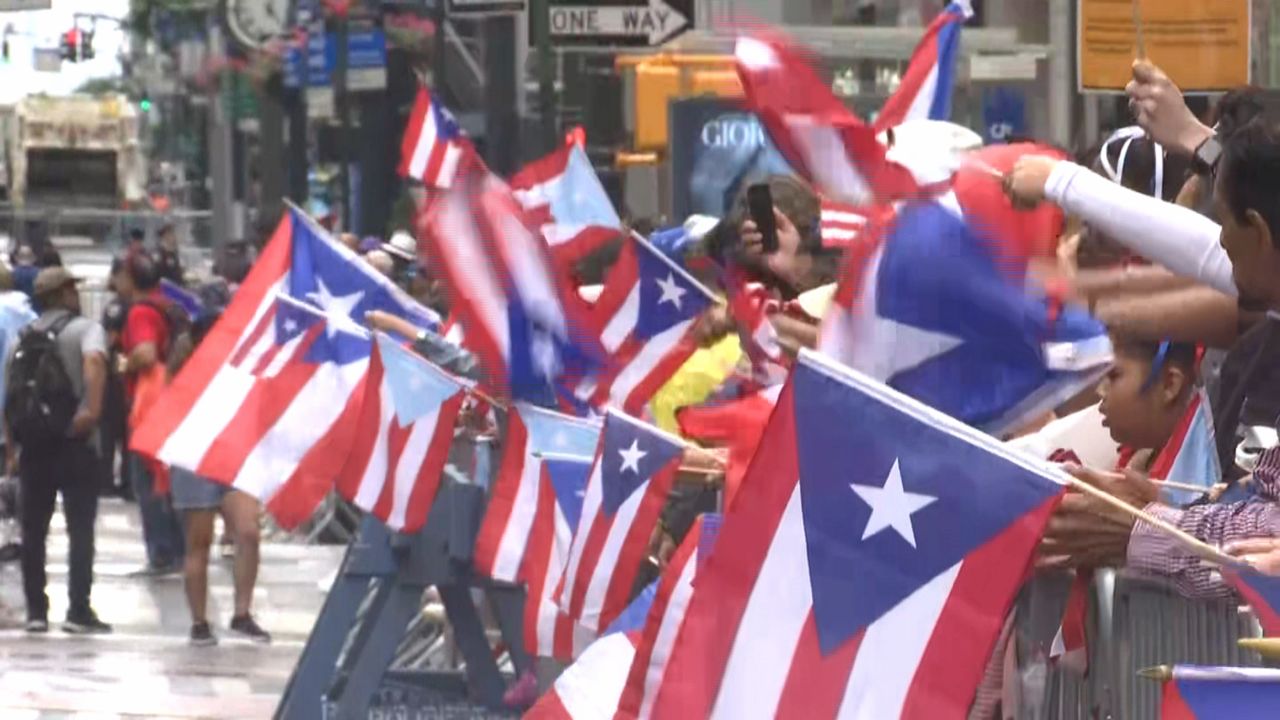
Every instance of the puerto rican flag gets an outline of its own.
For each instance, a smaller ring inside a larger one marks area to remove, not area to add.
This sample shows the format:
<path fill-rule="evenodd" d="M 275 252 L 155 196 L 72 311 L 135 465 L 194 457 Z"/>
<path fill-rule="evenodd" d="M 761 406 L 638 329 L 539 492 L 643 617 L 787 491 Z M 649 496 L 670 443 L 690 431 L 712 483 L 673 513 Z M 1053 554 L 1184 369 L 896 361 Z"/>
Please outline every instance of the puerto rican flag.
<path fill-rule="evenodd" d="M 683 456 L 684 444 L 677 438 L 620 412 L 611 409 L 606 412 L 603 431 L 588 485 L 580 520 L 574 533 L 572 548 L 557 597 L 558 605 L 587 630 L 597 632 L 609 626 L 626 606 L 662 508 L 672 487 Z"/>
<path fill-rule="evenodd" d="M 587 485 L 593 460 L 589 457 L 547 454 L 541 459 L 537 503 L 537 512 L 521 567 L 521 579 L 526 583 L 527 595 L 524 617 L 524 637 L 527 652 L 535 656 L 569 661 L 580 654 L 593 635 L 579 630 L 571 618 L 560 610 L 555 601 L 555 593 L 568 561 L 574 529 L 579 525 Z"/>
<path fill-rule="evenodd" d="M 874 123 L 877 131 L 892 127 L 911 120 L 949 120 L 955 73 L 956 60 L 958 56 L 962 24 L 974 14 L 969 0 L 957 0 L 950 3 L 930 24 L 914 52 L 897 90 L 886 102 Z"/>
<path fill-rule="evenodd" d="M 935 199 L 903 203 L 883 234 L 869 234 L 850 249 L 844 277 L 822 327 L 822 352 L 914 398 L 997 436 L 1015 430 L 1099 380 L 1113 358 L 1105 326 L 1074 307 L 1057 308 L 1049 299 L 1029 297 L 1023 285 L 1015 283 L 1000 249 L 1001 239 L 970 225 L 951 191 Z"/>
<path fill-rule="evenodd" d="M 726 401 L 686 407 L 677 411 L 676 418 L 683 436 L 699 441 L 728 447 L 728 460 L 724 486 L 724 507 L 731 508 L 758 448 L 783 386 L 777 385 L 767 389 Z"/>
<path fill-rule="evenodd" d="M 731 268 L 726 274 L 724 285 L 728 295 L 729 307 L 736 324 L 741 345 L 751 365 L 751 384 L 756 387 L 763 388 L 782 384 L 785 380 L 789 362 L 780 342 L 777 332 L 768 316 L 782 311 L 782 305 L 763 284 L 747 281 L 741 272 Z"/>
<path fill-rule="evenodd" d="M 489 173 L 471 172 L 466 181 L 441 194 L 424 208 L 421 219 L 424 242 L 433 261 L 444 271 L 456 315 L 464 333 L 466 346 L 476 354 L 486 373 L 485 384 L 518 399 L 550 407 L 558 402 L 557 381 L 568 372 L 587 377 L 586 367 L 598 364 L 603 356 L 585 304 L 555 264 L 545 243 L 526 223 L 524 212 L 506 186 Z"/>
<path fill-rule="evenodd" d="M 647 719 L 651 717 L 657 689 L 663 684 L 666 667 L 671 651 L 682 628 L 698 571 L 710 556 L 717 540 L 722 520 L 719 514 L 700 515 L 670 560 L 659 581 L 656 595 L 638 644 L 627 682 L 618 706 L 618 717 Z"/>
<path fill-rule="evenodd" d="M 1236 589 L 1258 619 L 1265 637 L 1280 637 L 1280 578 L 1260 573 L 1248 567 L 1222 568 L 1222 576 Z"/>
<path fill-rule="evenodd" d="M 645 405 L 697 349 L 691 332 L 699 318 L 716 300 L 714 294 L 640 236 L 633 234 L 625 244 L 605 283 L 603 292 L 592 307 L 593 326 L 609 359 L 604 372 L 572 384 L 573 401 L 592 407 L 611 405 L 634 415 L 641 414 Z"/>
<path fill-rule="evenodd" d="M 452 441 L 454 425 L 469 384 L 450 375 L 388 337 L 378 333 L 370 367 L 363 384 L 361 406 L 350 455 L 337 476 L 338 493 L 394 530 L 412 533 L 422 528 L 436 495 Z"/>
<path fill-rule="evenodd" d="M 1065 487 L 1066 477 L 1050 466 L 1023 459 L 996 441 L 867 377 L 804 350 L 782 395 L 741 493 L 725 517 L 715 551 L 700 570 L 687 613 L 653 706 L 654 717 L 740 718 L 745 717 L 962 717 L 968 712 L 994 644 L 1031 563 L 1044 528 Z"/>
<path fill-rule="evenodd" d="M 141 454 L 241 489 L 261 499 L 281 523 L 289 527 L 303 521 L 333 486 L 334 472 L 346 459 L 361 398 L 357 391 L 367 371 L 373 343 L 361 324 L 368 311 L 384 310 L 425 328 L 438 327 L 439 318 L 384 278 L 295 208 L 290 208 L 229 306 L 132 435 L 130 448 Z M 318 328 L 306 347 L 299 346 L 302 327 Z"/>
<path fill-rule="evenodd" d="M 1223 477 L 1218 455 L 1212 415 L 1206 391 L 1202 388 L 1197 391 L 1170 439 L 1152 462 L 1148 473 L 1150 477 L 1186 484 L 1202 486 L 1205 493 L 1197 494 L 1193 491 L 1161 488 L 1161 496 L 1164 501 L 1173 505 L 1189 504 L 1211 490 Z"/>
<path fill-rule="evenodd" d="M 781 154 L 822 195 L 836 201 L 859 205 L 878 199 L 883 200 L 915 196 L 920 189 L 911 174 L 887 159 L 885 149 L 876 138 L 876 130 L 849 111 L 814 69 L 814 63 L 806 52 L 779 38 L 758 34 L 738 38 L 735 49 L 736 67 L 745 92 L 745 106 L 758 116 Z"/>
<path fill-rule="evenodd" d="M 1280 670 L 1268 668 L 1211 667 L 1179 665 L 1173 668 L 1172 678 L 1165 682 L 1161 711 L 1161 720 L 1240 720 L 1273 718 L 1280 707 Z"/>
<path fill-rule="evenodd" d="M 614 717 L 631 666 L 635 656 L 636 633 L 615 633 L 602 638 L 591 644 L 580 657 L 559 676 L 550 690 L 523 716 L 524 720 L 600 720 Z"/>
<path fill-rule="evenodd" d="M 419 89 L 402 142 L 400 174 L 420 181 L 430 188 L 446 189 L 452 186 L 460 171 L 474 156 L 474 148 L 452 115 L 434 95 L 425 88 Z"/>
<path fill-rule="evenodd" d="M 598 447 L 601 427 L 598 422 L 573 417 L 523 403 L 515 403 L 509 414 L 502 459 L 491 491 L 488 507 L 476 540 L 473 562 L 475 572 L 501 581 L 516 582 L 531 533 L 545 508 L 540 499 L 544 482 L 542 468 L 543 457 L 548 454 L 593 457 Z M 569 527 L 576 527 L 576 519 Z"/>
<path fill-rule="evenodd" d="M 622 232 L 622 222 L 595 172 L 585 151 L 579 144 L 571 143 L 528 165 L 511 178 L 511 185 L 516 198 L 534 220 L 558 261 L 562 263 L 571 263 L 587 255 Z"/>
<path fill-rule="evenodd" d="M 193 322 L 205 311 L 204 302 L 197 294 L 165 278 L 161 278 L 160 283 L 161 295 L 168 301 L 181 308 Z"/>

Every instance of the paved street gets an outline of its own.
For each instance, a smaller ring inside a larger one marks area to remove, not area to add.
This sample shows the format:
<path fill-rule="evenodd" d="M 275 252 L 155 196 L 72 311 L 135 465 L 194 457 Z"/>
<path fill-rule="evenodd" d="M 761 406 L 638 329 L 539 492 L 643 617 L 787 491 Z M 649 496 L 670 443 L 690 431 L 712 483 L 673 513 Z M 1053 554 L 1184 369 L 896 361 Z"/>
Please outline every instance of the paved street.
<path fill-rule="evenodd" d="M 213 559 L 210 570 L 211 592 L 209 614 L 221 644 L 211 648 L 193 648 L 186 644 L 190 621 L 179 576 L 147 580 L 128 576 L 143 565 L 144 554 L 135 507 L 112 499 L 103 504 L 98 521 L 96 577 L 92 599 L 101 618 L 115 626 L 114 635 L 88 638 L 68 635 L 59 630 L 66 608 L 66 537 L 61 515 L 55 515 L 49 549 L 51 634 L 31 637 L 16 627 L 23 617 L 20 574 L 16 562 L 0 567 L 0 601 L 9 608 L 9 620 L 0 631 L 0 718 L 13 719 L 149 717 L 184 718 L 263 718 L 271 715 L 324 598 L 321 585 L 331 580 L 341 558 L 342 548 L 265 543 L 254 607 L 260 623 L 274 635 L 275 643 L 265 647 L 232 638 L 226 628 L 232 609 L 230 560 Z"/>

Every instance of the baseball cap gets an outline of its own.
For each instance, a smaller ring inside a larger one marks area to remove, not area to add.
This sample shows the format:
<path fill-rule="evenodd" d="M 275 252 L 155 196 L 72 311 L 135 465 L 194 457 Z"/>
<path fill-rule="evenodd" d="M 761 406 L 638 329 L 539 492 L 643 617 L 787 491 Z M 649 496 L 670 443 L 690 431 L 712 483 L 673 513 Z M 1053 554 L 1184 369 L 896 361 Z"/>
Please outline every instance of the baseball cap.
<path fill-rule="evenodd" d="M 75 284 L 80 281 L 63 267 L 50 267 L 40 271 L 35 278 L 33 291 L 35 296 L 41 297 L 60 290 L 70 284 Z"/>

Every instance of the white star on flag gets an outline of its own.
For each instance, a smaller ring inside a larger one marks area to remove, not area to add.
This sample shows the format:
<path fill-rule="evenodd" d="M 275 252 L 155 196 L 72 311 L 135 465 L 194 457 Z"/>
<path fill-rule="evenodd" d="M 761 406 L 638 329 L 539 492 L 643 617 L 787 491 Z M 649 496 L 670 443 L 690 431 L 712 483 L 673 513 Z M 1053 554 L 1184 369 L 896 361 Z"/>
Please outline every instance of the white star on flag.
<path fill-rule="evenodd" d="M 669 302 L 673 304 L 677 310 L 681 309 L 681 302 L 683 297 L 688 291 L 682 287 L 675 281 L 673 273 L 669 273 L 666 279 L 658 279 L 655 281 L 661 289 L 661 296 L 657 304 Z"/>
<path fill-rule="evenodd" d="M 340 331 L 356 334 L 362 334 L 363 330 L 352 316 L 353 309 L 361 302 L 364 293 L 360 291 L 346 295 L 336 296 L 331 293 L 322 277 L 316 277 L 318 289 L 307 294 L 307 298 L 311 300 L 328 315 L 326 326 L 326 334 L 331 339 Z"/>
<path fill-rule="evenodd" d="M 896 458 L 883 487 L 855 484 L 850 484 L 853 491 L 871 507 L 872 513 L 861 538 L 865 540 L 890 527 L 914 548 L 916 544 L 911 515 L 936 501 L 936 497 L 904 491 L 899 462 Z"/>
<path fill-rule="evenodd" d="M 639 462 L 647 453 L 639 449 L 638 444 L 638 439 L 634 439 L 630 447 L 619 451 L 623 461 L 620 472 L 624 472 L 629 469 L 639 475 Z"/>
<path fill-rule="evenodd" d="M 930 331 L 882 317 L 878 311 L 874 290 L 864 294 L 854 312 L 851 335 L 859 340 L 850 350 L 851 358 L 847 364 L 881 382 L 886 382 L 898 374 L 916 367 L 957 347 L 963 343 L 961 339 L 947 334 Z M 880 257 L 871 260 L 871 268 L 861 287 L 876 289 Z"/>
<path fill-rule="evenodd" d="M 292 335 L 297 331 L 298 327 L 297 321 L 292 318 L 288 318 L 283 323 L 283 329 L 287 335 Z"/>

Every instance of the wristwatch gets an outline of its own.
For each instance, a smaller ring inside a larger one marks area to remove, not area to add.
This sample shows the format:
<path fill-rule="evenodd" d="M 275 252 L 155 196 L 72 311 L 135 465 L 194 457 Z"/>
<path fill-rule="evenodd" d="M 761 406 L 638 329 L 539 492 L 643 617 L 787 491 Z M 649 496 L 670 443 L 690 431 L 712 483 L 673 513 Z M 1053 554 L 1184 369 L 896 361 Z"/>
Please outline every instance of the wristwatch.
<path fill-rule="evenodd" d="M 1193 156 L 1193 163 L 1198 173 L 1212 175 L 1215 171 L 1222 153 L 1222 147 L 1216 136 L 1216 134 L 1205 139 L 1196 149 Z"/>

